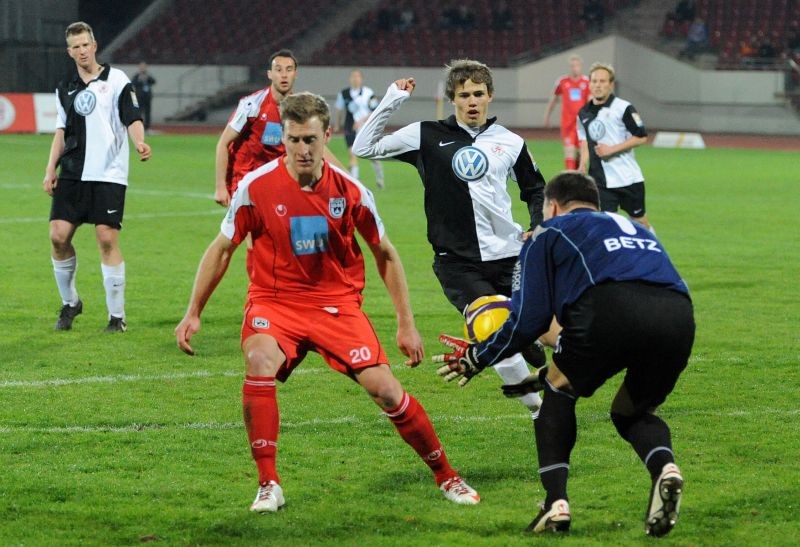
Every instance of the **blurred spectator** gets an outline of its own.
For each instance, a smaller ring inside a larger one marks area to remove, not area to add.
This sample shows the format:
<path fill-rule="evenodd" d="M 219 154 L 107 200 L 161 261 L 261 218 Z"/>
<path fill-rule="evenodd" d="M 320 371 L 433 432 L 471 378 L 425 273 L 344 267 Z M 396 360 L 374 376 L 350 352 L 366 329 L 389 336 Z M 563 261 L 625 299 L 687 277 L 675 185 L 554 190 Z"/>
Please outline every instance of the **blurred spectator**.
<path fill-rule="evenodd" d="M 774 59 L 777 55 L 777 50 L 769 39 L 765 37 L 758 47 L 758 57 L 762 59 Z"/>
<path fill-rule="evenodd" d="M 416 17 L 414 11 L 410 8 L 406 8 L 401 11 L 400 16 L 398 22 L 396 26 L 397 31 L 404 32 L 408 30 L 413 27 L 416 21 Z"/>
<path fill-rule="evenodd" d="M 740 45 L 739 54 L 742 59 L 753 58 L 758 54 L 756 49 L 749 40 L 741 40 Z"/>
<path fill-rule="evenodd" d="M 678 3 L 674 11 L 668 14 L 668 19 L 672 19 L 677 23 L 681 23 L 693 21 L 695 17 L 696 8 L 694 0 L 680 0 Z"/>
<path fill-rule="evenodd" d="M 399 15 L 397 11 L 393 9 L 387 8 L 382 8 L 378 13 L 377 17 L 377 21 L 378 27 L 381 31 L 389 31 L 393 30 L 397 20 L 399 19 Z"/>
<path fill-rule="evenodd" d="M 467 30 L 475 28 L 476 24 L 475 13 L 465 4 L 460 4 L 457 8 L 450 7 L 443 10 L 441 17 L 441 25 L 445 28 Z"/>
<path fill-rule="evenodd" d="M 492 28 L 495 30 L 507 30 L 513 28 L 513 14 L 506 0 L 499 0 L 494 6 L 492 10 Z"/>
<path fill-rule="evenodd" d="M 131 79 L 132 84 L 141 109 L 145 131 L 149 131 L 151 123 L 151 112 L 153 92 L 153 87 L 157 82 L 148 71 L 146 62 L 140 62 L 138 66 L 138 71 Z"/>
<path fill-rule="evenodd" d="M 601 0 L 585 0 L 581 20 L 585 22 L 588 30 L 595 30 L 598 32 L 603 32 L 604 28 L 605 12 L 604 6 Z"/>
<path fill-rule="evenodd" d="M 708 30 L 703 18 L 697 17 L 690 26 L 688 32 L 686 45 L 680 56 L 693 60 L 697 54 L 706 50 L 708 38 Z"/>
<path fill-rule="evenodd" d="M 800 53 L 800 29 L 795 29 L 788 35 L 787 42 L 787 48 L 790 52 L 795 53 Z"/>

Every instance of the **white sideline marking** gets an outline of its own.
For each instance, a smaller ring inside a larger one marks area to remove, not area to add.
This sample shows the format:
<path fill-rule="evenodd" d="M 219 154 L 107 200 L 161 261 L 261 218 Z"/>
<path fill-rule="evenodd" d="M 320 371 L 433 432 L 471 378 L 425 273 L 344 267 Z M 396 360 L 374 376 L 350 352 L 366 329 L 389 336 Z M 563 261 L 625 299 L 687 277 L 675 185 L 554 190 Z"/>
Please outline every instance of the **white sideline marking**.
<path fill-rule="evenodd" d="M 245 427 L 241 421 L 235 422 L 214 422 L 161 424 L 157 423 L 143 424 L 134 423 L 122 426 L 85 426 L 37 427 L 24 426 L 16 427 L 0 427 L 0 434 L 17 433 L 36 433 L 40 434 L 53 433 L 59 434 L 70 433 L 131 433 L 151 431 L 183 429 L 184 430 L 222 430 L 237 429 Z M 303 428 L 324 425 L 332 425 L 362 423 L 373 421 L 351 416 L 325 419 L 319 418 L 301 421 L 281 421 L 281 428 Z M 431 418 L 435 422 L 451 421 L 456 422 L 490 422 L 524 419 L 529 421 L 530 417 L 523 412 L 519 414 L 490 417 L 484 416 L 435 416 Z"/>
<path fill-rule="evenodd" d="M 47 387 L 83 384 L 95 384 L 125 382 L 156 381 L 218 377 L 244 377 L 244 371 L 225 371 L 221 372 L 205 371 L 195 371 L 184 373 L 176 373 L 160 375 L 125 375 L 97 376 L 77 378 L 60 378 L 41 380 L 9 380 L 0 382 L 0 388 L 27 387 Z M 320 373 L 324 369 L 300 368 L 294 370 L 291 375 Z"/>

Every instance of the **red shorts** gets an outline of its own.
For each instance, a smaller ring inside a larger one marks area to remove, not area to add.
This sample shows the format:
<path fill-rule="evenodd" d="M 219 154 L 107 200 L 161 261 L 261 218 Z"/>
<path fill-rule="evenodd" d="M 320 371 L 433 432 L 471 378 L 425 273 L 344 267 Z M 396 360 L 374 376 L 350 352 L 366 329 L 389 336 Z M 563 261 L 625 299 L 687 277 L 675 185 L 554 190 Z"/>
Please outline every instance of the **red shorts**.
<path fill-rule="evenodd" d="M 562 123 L 561 128 L 561 132 L 562 142 L 565 147 L 570 146 L 574 147 L 578 147 L 579 142 L 577 133 L 576 122 L 570 124 L 566 124 Z"/>
<path fill-rule="evenodd" d="M 388 364 L 388 360 L 370 320 L 356 303 L 325 307 L 305 304 L 290 304 L 274 301 L 247 301 L 241 336 L 242 343 L 253 334 L 265 334 L 275 338 L 287 361 L 281 366 L 275 377 L 282 382 L 286 380 L 294 368 L 302 362 L 308 351 L 313 351 L 321 355 L 331 368 L 354 378 L 354 371 L 382 364 Z"/>

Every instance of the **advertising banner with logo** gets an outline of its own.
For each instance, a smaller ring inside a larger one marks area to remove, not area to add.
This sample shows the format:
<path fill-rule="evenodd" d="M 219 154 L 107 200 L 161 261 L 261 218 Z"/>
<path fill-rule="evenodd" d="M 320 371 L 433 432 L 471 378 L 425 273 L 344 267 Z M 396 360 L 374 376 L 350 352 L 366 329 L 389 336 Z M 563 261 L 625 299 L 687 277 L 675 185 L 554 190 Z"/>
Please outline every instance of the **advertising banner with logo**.
<path fill-rule="evenodd" d="M 27 94 L 9 93 L 7 94 L 0 94 L 0 133 L 32 133 L 36 131 L 36 123 L 34 109 L 33 94 Z"/>

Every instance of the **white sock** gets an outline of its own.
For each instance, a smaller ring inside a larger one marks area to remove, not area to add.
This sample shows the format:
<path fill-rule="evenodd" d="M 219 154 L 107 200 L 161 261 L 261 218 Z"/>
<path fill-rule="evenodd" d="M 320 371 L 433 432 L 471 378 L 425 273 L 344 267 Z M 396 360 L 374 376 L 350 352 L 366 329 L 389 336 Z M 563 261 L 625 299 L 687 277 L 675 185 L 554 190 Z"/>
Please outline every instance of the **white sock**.
<path fill-rule="evenodd" d="M 383 185 L 384 179 L 384 175 L 381 162 L 373 159 L 372 164 L 376 178 L 376 183 L 379 185 Z"/>
<path fill-rule="evenodd" d="M 357 165 L 355 166 L 351 166 L 350 169 L 350 175 L 357 179 L 359 178 L 359 166 Z"/>
<path fill-rule="evenodd" d="M 503 380 L 505 384 L 515 384 L 524 380 L 530 373 L 527 365 L 521 354 L 517 354 L 496 364 L 493 368 Z M 541 398 L 538 393 L 529 393 L 517 399 L 532 412 L 537 412 L 541 404 Z"/>
<path fill-rule="evenodd" d="M 106 300 L 109 316 L 121 318 L 125 318 L 124 309 L 125 271 L 125 263 L 121 262 L 120 264 L 115 266 L 101 265 L 106 295 Z"/>
<path fill-rule="evenodd" d="M 77 267 L 77 257 L 74 255 L 66 260 L 57 260 L 51 257 L 54 270 L 54 274 L 59 292 L 64 305 L 76 306 L 79 299 L 75 286 L 75 279 Z"/>

